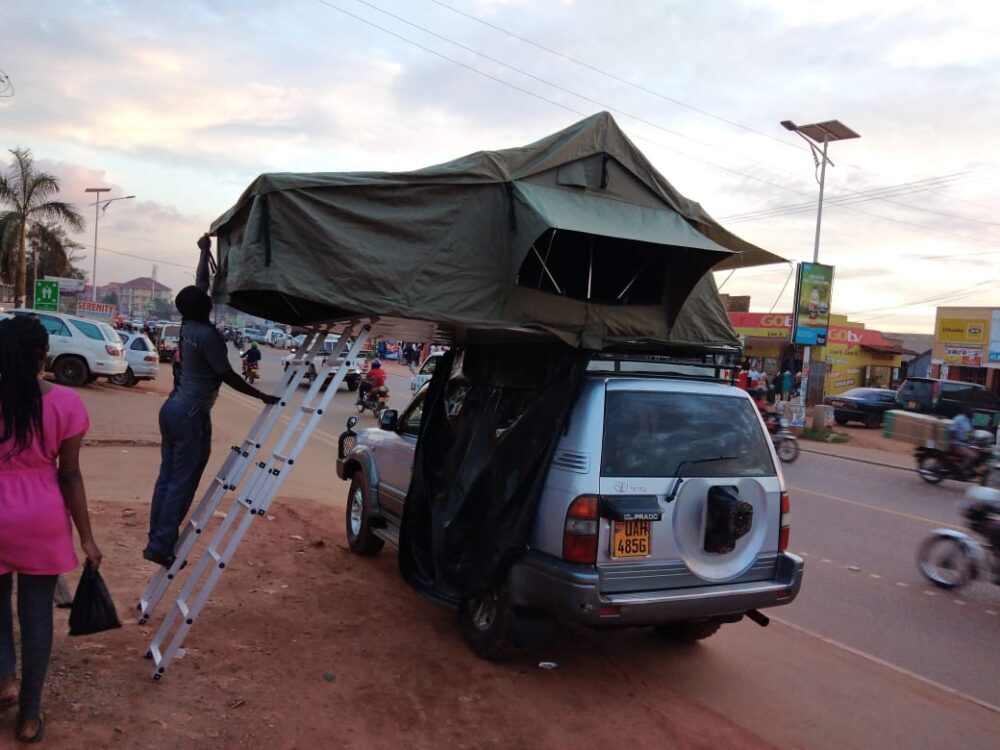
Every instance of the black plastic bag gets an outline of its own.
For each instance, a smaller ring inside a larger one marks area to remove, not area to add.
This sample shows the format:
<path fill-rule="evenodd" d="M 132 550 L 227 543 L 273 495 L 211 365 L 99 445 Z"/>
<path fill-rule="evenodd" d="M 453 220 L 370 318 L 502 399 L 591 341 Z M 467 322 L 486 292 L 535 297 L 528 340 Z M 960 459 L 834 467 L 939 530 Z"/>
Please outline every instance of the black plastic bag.
<path fill-rule="evenodd" d="M 88 561 L 84 567 L 73 601 L 69 618 L 70 636 L 87 635 L 121 627 L 113 601 L 103 579 L 97 569 L 92 567 Z"/>

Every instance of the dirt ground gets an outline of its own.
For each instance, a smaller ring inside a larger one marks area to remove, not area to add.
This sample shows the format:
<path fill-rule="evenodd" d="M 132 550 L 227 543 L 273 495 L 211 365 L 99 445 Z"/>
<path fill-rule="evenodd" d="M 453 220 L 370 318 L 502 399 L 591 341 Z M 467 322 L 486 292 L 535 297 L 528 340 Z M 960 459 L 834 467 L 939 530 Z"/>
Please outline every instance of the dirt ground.
<path fill-rule="evenodd" d="M 56 610 L 56 639 L 46 692 L 47 746 L 62 748 L 353 748 L 667 747 L 768 747 L 720 714 L 660 685 L 651 693 L 644 677 L 606 653 L 602 635 L 585 631 L 572 631 L 543 654 L 529 654 L 501 666 L 480 661 L 466 649 L 456 629 L 454 613 L 427 601 L 407 588 L 396 570 L 396 555 L 387 549 L 376 559 L 360 559 L 347 550 L 340 513 L 308 500 L 288 498 L 274 505 L 269 520 L 257 520 L 188 638 L 186 655 L 173 665 L 162 682 L 151 681 L 151 662 L 142 657 L 155 629 L 137 626 L 132 605 L 154 568 L 138 559 L 144 542 L 146 505 L 138 503 L 95 502 L 92 511 L 106 561 L 102 567 L 125 626 L 119 630 L 87 637 L 68 638 L 67 610 Z M 649 675 L 690 667 L 702 647 L 669 645 L 642 633 L 651 660 Z M 14 713 L 0 718 L 0 748 L 8 746 Z M 536 666 L 540 658 L 560 665 L 550 672 Z"/>
<path fill-rule="evenodd" d="M 766 747 L 770 746 L 709 706 L 685 696 L 681 683 L 709 653 L 704 646 L 667 645 L 649 632 L 600 634 L 585 630 L 565 631 L 552 647 L 497 665 L 478 660 L 461 641 L 454 612 L 421 598 L 402 581 L 391 548 L 372 560 L 350 554 L 343 533 L 343 486 L 332 474 L 329 445 L 318 440 L 265 519 L 256 520 L 187 638 L 184 657 L 174 662 L 162 682 L 151 680 L 152 662 L 143 657 L 170 601 L 169 594 L 147 626 L 137 625 L 135 603 L 156 568 L 139 557 L 145 541 L 149 494 L 159 461 L 156 414 L 169 383 L 159 381 L 126 390 L 100 383 L 81 390 L 93 423 L 82 458 L 96 536 L 105 556 L 102 570 L 123 621 L 122 629 L 86 637 L 68 638 L 68 609 L 55 609 L 56 637 L 44 701 L 47 723 L 45 747 L 74 749 L 120 748 L 448 748 Z M 225 447 L 243 435 L 256 410 L 228 396 L 219 400 L 213 417 L 215 453 L 205 477 L 213 477 Z M 0 750 L 13 746 L 14 710 L 0 714 Z M 558 663 L 552 671 L 539 668 L 541 659 Z M 74 589 L 78 571 L 67 578 Z"/>

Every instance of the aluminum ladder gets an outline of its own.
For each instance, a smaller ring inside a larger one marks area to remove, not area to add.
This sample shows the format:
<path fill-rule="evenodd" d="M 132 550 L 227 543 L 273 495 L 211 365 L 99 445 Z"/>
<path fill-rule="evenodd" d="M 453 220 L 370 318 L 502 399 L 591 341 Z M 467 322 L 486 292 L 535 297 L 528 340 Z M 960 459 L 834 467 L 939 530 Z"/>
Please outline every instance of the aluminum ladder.
<path fill-rule="evenodd" d="M 289 404 L 314 357 L 322 351 L 327 331 L 317 332 L 315 341 L 310 339 L 306 357 L 294 359 L 282 382 L 279 404 L 264 409 L 242 445 L 234 448 L 186 526 L 177 548 L 177 558 L 169 569 L 163 568 L 154 577 L 140 601 L 140 624 L 146 621 L 180 570 L 228 489 L 237 490 L 233 503 L 169 609 L 146 654 L 154 661 L 153 680 L 162 678 L 254 519 L 264 516 L 346 375 L 349 367 L 369 338 L 372 323 L 363 324 L 355 334 L 356 323 L 345 326 L 336 345 L 317 374 L 301 403 L 293 413 L 269 457 L 256 463 L 242 487 L 243 475 L 278 421 L 282 408 Z M 344 360 L 340 359 L 352 336 L 356 336 Z M 325 390 L 322 385 L 332 373 L 332 380 Z"/>

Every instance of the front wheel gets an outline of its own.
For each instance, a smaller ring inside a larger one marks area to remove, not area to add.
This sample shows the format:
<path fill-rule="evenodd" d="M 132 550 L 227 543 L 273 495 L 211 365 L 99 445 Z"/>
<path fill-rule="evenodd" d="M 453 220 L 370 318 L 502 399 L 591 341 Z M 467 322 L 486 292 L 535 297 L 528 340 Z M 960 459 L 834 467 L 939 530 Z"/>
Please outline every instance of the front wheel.
<path fill-rule="evenodd" d="M 945 471 L 943 464 L 939 457 L 935 455 L 925 455 L 918 458 L 917 467 L 917 471 L 921 478 L 927 482 L 933 484 L 939 483 L 944 479 Z"/>
<path fill-rule="evenodd" d="M 55 364 L 53 369 L 57 382 L 62 385 L 77 387 L 84 385 L 89 377 L 89 371 L 87 365 L 82 359 L 72 356 L 67 356 L 58 360 Z"/>
<path fill-rule="evenodd" d="M 878 414 L 870 414 L 866 416 L 865 423 L 868 428 L 877 428 L 881 426 L 882 422 L 882 417 Z"/>
<path fill-rule="evenodd" d="M 799 448 L 797 442 L 794 438 L 781 438 L 778 442 L 776 448 L 779 459 L 783 462 L 788 463 L 793 462 L 799 456 Z"/>
<path fill-rule="evenodd" d="M 371 525 L 366 491 L 360 475 L 356 474 L 352 479 L 349 490 L 346 511 L 346 533 L 350 549 L 355 553 L 362 556 L 374 556 L 384 547 L 384 540 L 374 535 Z"/>
<path fill-rule="evenodd" d="M 917 559 L 920 572 L 934 585 L 946 589 L 960 588 L 966 585 L 975 574 L 975 563 L 965 546 L 958 540 L 951 536 L 939 534 L 934 534 L 926 539 L 919 547 Z"/>

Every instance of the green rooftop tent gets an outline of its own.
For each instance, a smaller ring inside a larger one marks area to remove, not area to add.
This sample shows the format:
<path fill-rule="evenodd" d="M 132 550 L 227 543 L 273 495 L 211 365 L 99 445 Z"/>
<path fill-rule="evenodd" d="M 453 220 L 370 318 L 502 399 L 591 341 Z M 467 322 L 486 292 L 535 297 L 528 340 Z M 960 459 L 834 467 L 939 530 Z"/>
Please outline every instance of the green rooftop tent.
<path fill-rule="evenodd" d="M 435 339 L 457 341 L 521 337 L 561 341 L 573 347 L 590 349 L 739 346 L 709 272 L 778 262 L 782 259 L 731 234 L 660 175 L 607 113 L 599 113 L 525 147 L 473 154 L 433 167 L 402 173 L 275 173 L 260 175 L 210 230 L 219 240 L 215 298 L 250 314 L 297 325 L 379 315 L 383 336 L 428 340 L 430 325 L 414 326 L 415 320 L 436 326 Z"/>

